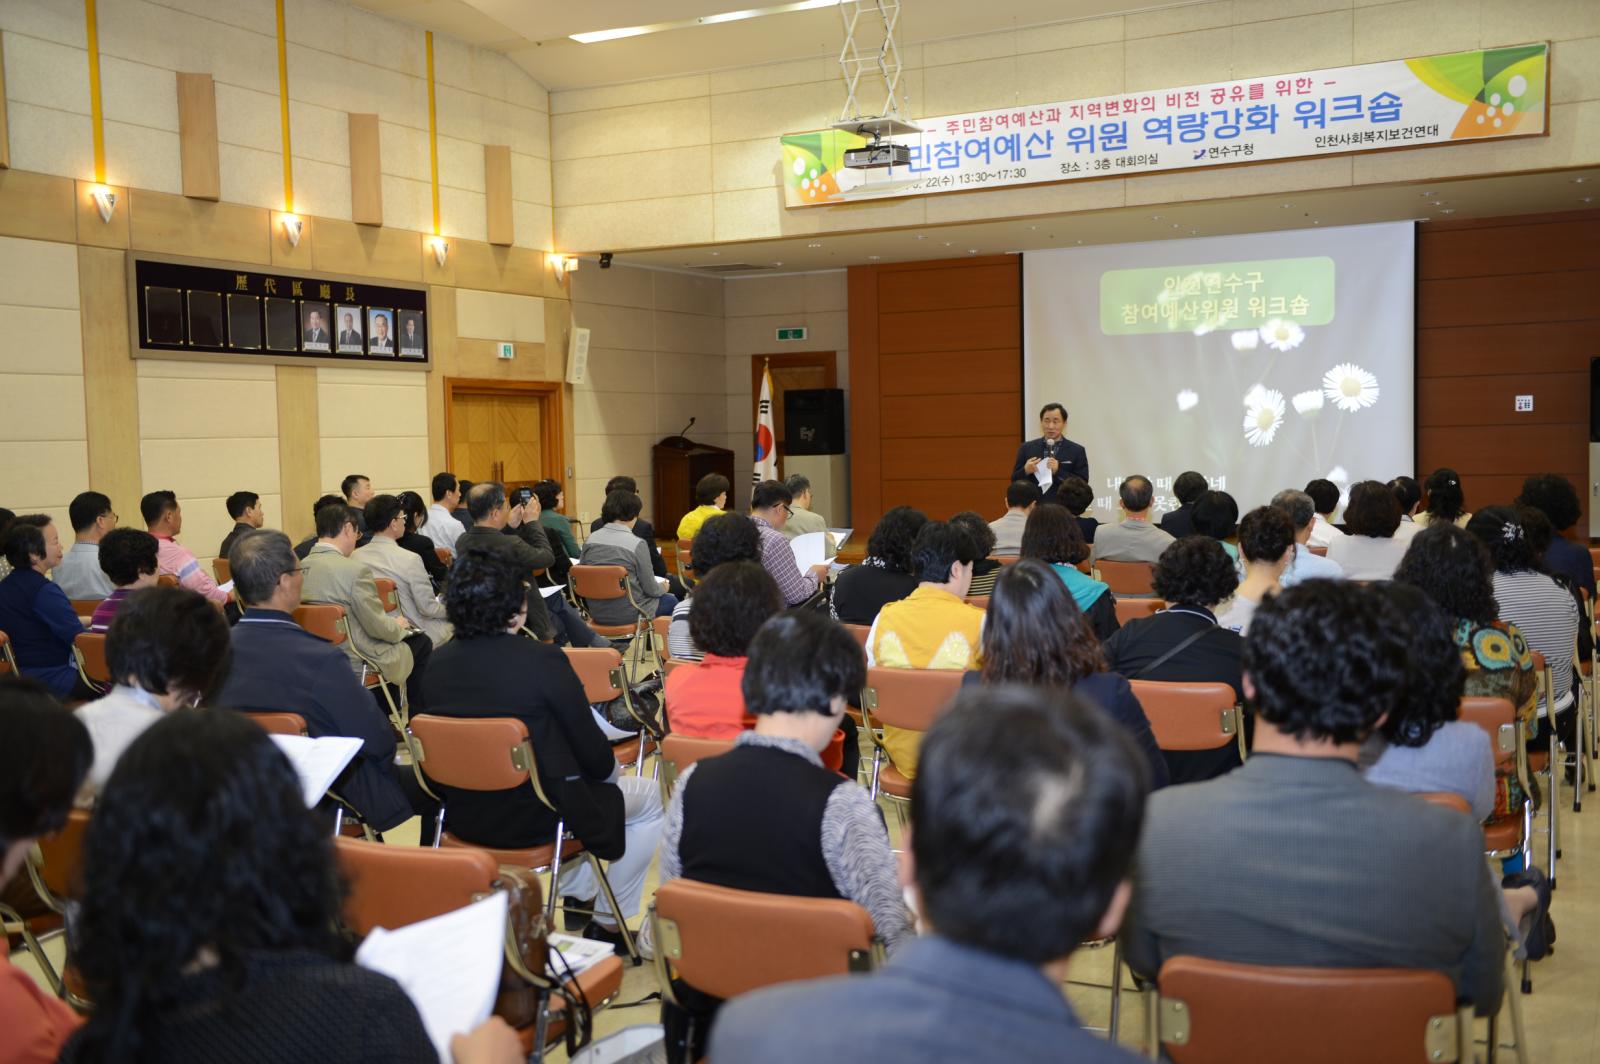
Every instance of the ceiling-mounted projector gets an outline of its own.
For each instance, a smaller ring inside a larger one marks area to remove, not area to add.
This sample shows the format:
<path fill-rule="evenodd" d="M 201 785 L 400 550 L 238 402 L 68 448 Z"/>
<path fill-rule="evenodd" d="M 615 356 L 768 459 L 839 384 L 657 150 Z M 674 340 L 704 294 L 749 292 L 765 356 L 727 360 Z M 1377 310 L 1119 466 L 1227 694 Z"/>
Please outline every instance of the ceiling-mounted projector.
<path fill-rule="evenodd" d="M 909 165 L 910 159 L 909 145 L 876 142 L 864 148 L 848 150 L 844 154 L 844 164 L 845 168 L 870 169 Z"/>

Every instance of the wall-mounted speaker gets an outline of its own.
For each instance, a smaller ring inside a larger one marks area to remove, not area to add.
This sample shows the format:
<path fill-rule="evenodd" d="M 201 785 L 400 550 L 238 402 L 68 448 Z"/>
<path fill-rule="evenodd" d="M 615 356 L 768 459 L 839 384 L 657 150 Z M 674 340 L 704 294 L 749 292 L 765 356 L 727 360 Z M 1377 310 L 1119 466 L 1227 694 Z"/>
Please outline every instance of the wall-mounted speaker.
<path fill-rule="evenodd" d="M 786 389 L 783 396 L 784 414 L 785 452 L 789 455 L 829 455 L 845 453 L 845 410 L 843 389 Z"/>
<path fill-rule="evenodd" d="M 566 380 L 570 384 L 582 384 L 586 382 L 588 354 L 589 350 L 591 330 L 574 325 L 569 332 L 568 358 Z"/>

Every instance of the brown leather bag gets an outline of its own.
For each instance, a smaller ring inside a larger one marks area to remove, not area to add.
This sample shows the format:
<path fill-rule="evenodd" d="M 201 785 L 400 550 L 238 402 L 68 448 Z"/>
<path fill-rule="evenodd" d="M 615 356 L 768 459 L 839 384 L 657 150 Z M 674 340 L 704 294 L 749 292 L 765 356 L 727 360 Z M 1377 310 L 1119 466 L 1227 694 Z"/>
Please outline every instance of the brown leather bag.
<path fill-rule="evenodd" d="M 508 945 L 514 948 L 524 970 L 539 976 L 546 973 L 548 952 L 547 935 L 549 928 L 544 910 L 541 883 L 532 870 L 502 867 L 494 885 L 508 896 Z M 503 968 L 494 1012 L 514 1028 L 526 1028 L 537 1020 L 541 990 L 528 982 L 507 960 Z"/>

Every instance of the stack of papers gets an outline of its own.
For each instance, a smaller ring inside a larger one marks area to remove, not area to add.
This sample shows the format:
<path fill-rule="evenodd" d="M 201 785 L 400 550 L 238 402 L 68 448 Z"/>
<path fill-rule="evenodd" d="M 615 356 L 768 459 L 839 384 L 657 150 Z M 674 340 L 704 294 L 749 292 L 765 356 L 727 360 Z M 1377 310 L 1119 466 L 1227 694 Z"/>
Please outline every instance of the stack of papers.
<path fill-rule="evenodd" d="M 472 1031 L 489 1017 L 494 1004 L 502 971 L 507 911 L 507 894 L 497 891 L 485 899 L 449 913 L 394 930 L 373 929 L 356 953 L 355 963 L 394 979 L 413 1001 L 442 1062 L 452 1061 L 449 1044 L 453 1035 Z M 609 951 L 611 946 L 595 942 Z"/>
<path fill-rule="evenodd" d="M 816 532 L 797 536 L 789 542 L 795 557 L 797 568 L 802 576 L 808 575 L 811 568 L 827 561 L 826 540 L 826 533 Z"/>
<path fill-rule="evenodd" d="M 299 777 L 307 807 L 315 807 L 322 799 L 330 787 L 359 752 L 363 744 L 360 739 L 336 736 L 316 738 L 295 735 L 271 734 L 271 738 L 288 759 Z"/>
<path fill-rule="evenodd" d="M 569 978 L 569 972 L 575 976 L 614 954 L 614 948 L 608 943 L 587 939 L 564 933 L 552 932 L 547 937 L 549 948 L 561 958 L 551 957 L 548 963 L 551 975 L 561 980 Z"/>

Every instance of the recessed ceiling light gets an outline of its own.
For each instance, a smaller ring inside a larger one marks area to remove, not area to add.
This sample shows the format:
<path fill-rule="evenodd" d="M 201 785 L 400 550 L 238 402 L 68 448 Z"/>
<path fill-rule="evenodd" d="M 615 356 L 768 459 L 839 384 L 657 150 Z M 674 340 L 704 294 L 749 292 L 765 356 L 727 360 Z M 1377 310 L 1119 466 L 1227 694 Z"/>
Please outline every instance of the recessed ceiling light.
<path fill-rule="evenodd" d="M 1320 221 L 1314 219 L 1312 222 L 1313 225 L 1320 225 Z"/>
<path fill-rule="evenodd" d="M 1189 230 L 1191 236 L 1192 235 L 1197 235 L 1198 231 L 1194 229 Z"/>
<path fill-rule="evenodd" d="M 1151 220 L 1161 220 L 1162 216 L 1158 214 L 1150 216 Z"/>
<path fill-rule="evenodd" d="M 880 259 L 880 255 L 870 255 L 866 257 L 872 261 L 876 261 Z"/>
<path fill-rule="evenodd" d="M 1031 225 L 1027 227 L 1031 231 L 1037 231 L 1039 227 L 1035 225 Z"/>
<path fill-rule="evenodd" d="M 947 242 L 943 242 L 943 246 L 948 247 L 952 246 L 953 242 L 945 241 Z"/>
<path fill-rule="evenodd" d="M 915 240 L 926 240 L 926 235 L 924 234 L 915 234 Z"/>
<path fill-rule="evenodd" d="M 812 249 L 821 248 L 823 245 L 820 243 L 809 243 L 807 247 Z"/>
<path fill-rule="evenodd" d="M 781 267 L 784 263 L 781 261 L 775 261 L 771 264 L 775 267 Z"/>
<path fill-rule="evenodd" d="M 1084 242 L 1080 239 L 1074 242 L 1078 245 L 1082 245 L 1083 243 Z"/>
<path fill-rule="evenodd" d="M 1172 223 L 1171 226 L 1172 229 L 1177 229 L 1181 228 L 1180 223 Z"/>
<path fill-rule="evenodd" d="M 1430 190 L 1424 190 L 1419 193 L 1420 196 L 1425 197 L 1431 197 L 1437 195 L 1436 191 Z"/>
<path fill-rule="evenodd" d="M 1281 209 L 1287 209 L 1292 208 L 1295 204 L 1288 202 L 1280 204 Z"/>
<path fill-rule="evenodd" d="M 1456 209 L 1452 208 L 1443 208 L 1440 213 L 1447 215 L 1451 214 L 1456 213 Z"/>
<path fill-rule="evenodd" d="M 711 251 L 707 253 L 713 257 L 719 256 L 721 252 L 715 251 Z"/>
<path fill-rule="evenodd" d="M 583 44 L 599 43 L 660 32 L 749 19 L 768 15 L 838 6 L 841 0 L 796 0 L 765 7 L 732 11 L 670 21 L 572 34 L 568 38 Z"/>
<path fill-rule="evenodd" d="M 1578 184 L 1582 184 L 1586 182 L 1586 177 L 1582 176 L 1578 176 L 1571 179 L 1571 183 Z"/>
<path fill-rule="evenodd" d="M 970 255 L 978 253 L 978 249 L 974 248 L 970 248 L 972 249 L 968 249 L 968 254 Z"/>
<path fill-rule="evenodd" d="M 1580 202 L 1587 204 L 1593 202 L 1594 198 L 1593 196 L 1586 196 L 1581 198 Z"/>

